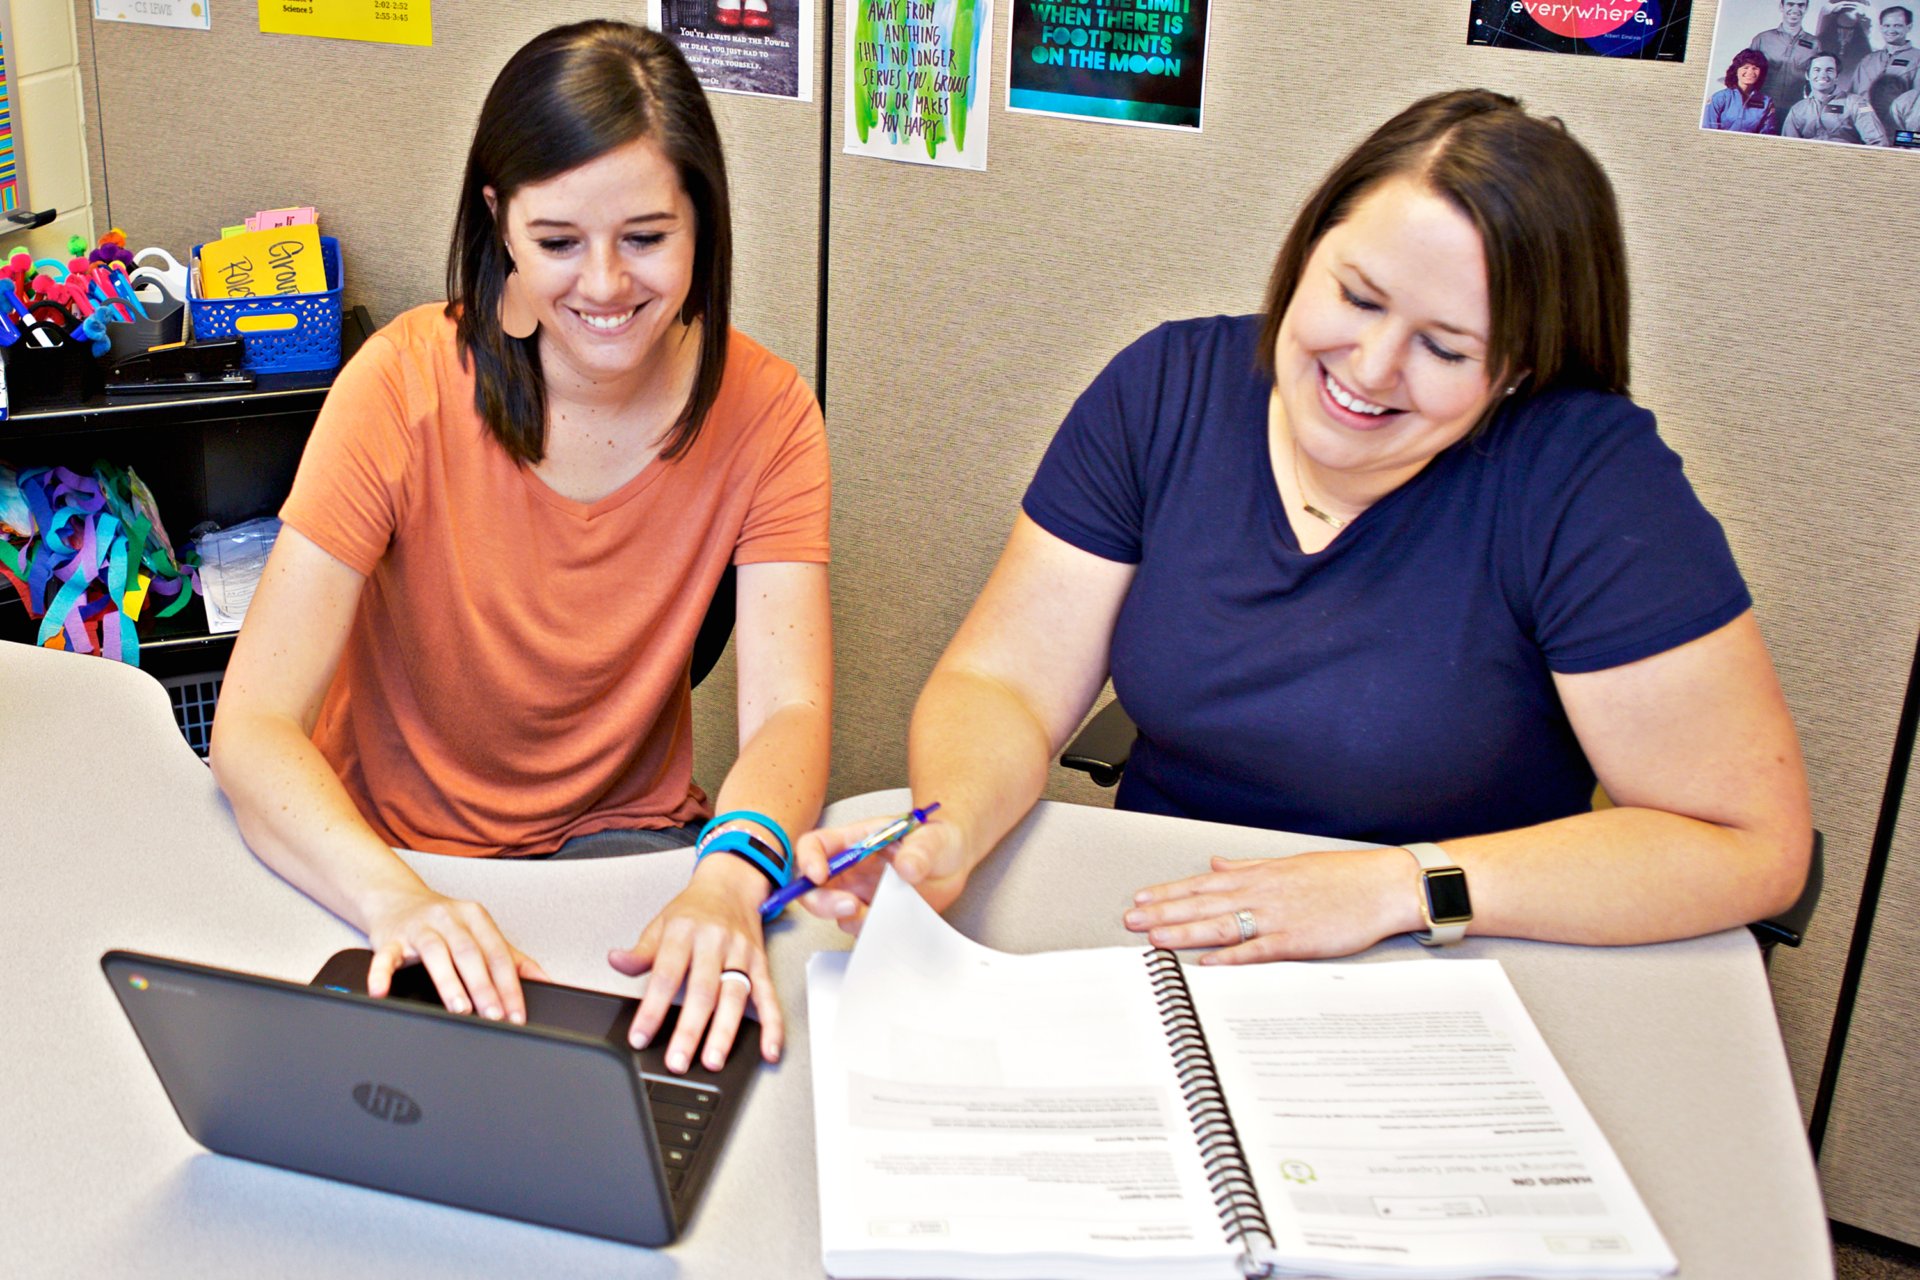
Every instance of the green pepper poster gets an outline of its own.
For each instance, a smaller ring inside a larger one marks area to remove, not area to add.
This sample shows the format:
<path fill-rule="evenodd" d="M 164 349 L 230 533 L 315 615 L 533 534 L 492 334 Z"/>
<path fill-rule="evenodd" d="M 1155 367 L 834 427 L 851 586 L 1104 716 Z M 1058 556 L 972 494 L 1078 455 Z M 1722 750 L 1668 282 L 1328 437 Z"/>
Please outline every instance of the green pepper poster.
<path fill-rule="evenodd" d="M 985 170 L 987 149 L 987 76 L 993 0 L 847 0 L 846 49 L 848 66 L 844 148 L 847 153 L 947 167 Z"/>
<path fill-rule="evenodd" d="M 1201 126 L 1208 23 L 1208 0 L 1079 0 L 1062 4 L 1046 0 L 1013 0 L 1008 76 L 1008 109 L 1133 124 L 1198 130 Z"/>

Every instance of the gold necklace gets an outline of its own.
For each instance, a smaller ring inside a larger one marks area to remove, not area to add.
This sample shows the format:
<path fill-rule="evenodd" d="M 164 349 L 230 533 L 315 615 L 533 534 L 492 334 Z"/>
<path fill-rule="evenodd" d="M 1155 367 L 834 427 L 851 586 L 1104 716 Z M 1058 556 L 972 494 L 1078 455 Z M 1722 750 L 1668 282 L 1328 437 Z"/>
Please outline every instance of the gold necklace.
<path fill-rule="evenodd" d="M 1304 512 L 1322 521 L 1337 531 L 1342 530 L 1350 524 L 1350 518 L 1340 518 L 1316 506 L 1307 498 L 1301 473 L 1299 451 L 1297 440 L 1290 437 L 1292 463 L 1295 482 Z"/>

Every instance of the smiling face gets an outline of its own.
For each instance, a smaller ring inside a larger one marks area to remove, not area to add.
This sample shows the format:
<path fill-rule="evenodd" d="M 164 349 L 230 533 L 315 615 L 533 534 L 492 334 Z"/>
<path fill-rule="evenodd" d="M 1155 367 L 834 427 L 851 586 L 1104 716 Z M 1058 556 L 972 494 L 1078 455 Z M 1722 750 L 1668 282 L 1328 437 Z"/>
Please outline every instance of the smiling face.
<path fill-rule="evenodd" d="M 656 142 L 641 137 L 553 178 L 522 186 L 495 215 L 502 221 L 505 242 L 539 323 L 542 370 L 550 390 L 644 376 L 655 372 L 685 332 L 679 318 L 691 286 L 698 229 L 693 208 L 674 167 Z"/>
<path fill-rule="evenodd" d="M 1783 24 L 1789 31 L 1798 32 L 1803 25 L 1808 6 L 1806 0 L 1783 0 L 1782 5 Z"/>
<path fill-rule="evenodd" d="M 1815 57 L 1809 67 L 1808 74 L 1809 84 L 1814 94 L 1824 98 L 1832 94 L 1836 86 L 1838 78 L 1838 59 L 1831 55 L 1823 54 Z"/>
<path fill-rule="evenodd" d="M 1389 180 L 1362 199 L 1346 220 L 1328 229 L 1309 256 L 1280 326 L 1275 348 L 1276 407 L 1297 446 L 1312 489 L 1354 506 L 1365 506 L 1410 479 L 1440 452 L 1469 434 L 1498 395 L 1486 364 L 1491 325 L 1485 253 L 1479 234 L 1465 216 L 1413 178 Z"/>
<path fill-rule="evenodd" d="M 1749 92 L 1761 78 L 1759 67 L 1749 63 L 1742 65 L 1735 70 L 1737 88 L 1743 92 Z"/>
<path fill-rule="evenodd" d="M 1907 44 L 1910 30 L 1910 21 L 1900 9 L 1891 9 L 1881 14 L 1880 27 L 1883 39 L 1887 47 L 1892 48 L 1902 47 Z"/>

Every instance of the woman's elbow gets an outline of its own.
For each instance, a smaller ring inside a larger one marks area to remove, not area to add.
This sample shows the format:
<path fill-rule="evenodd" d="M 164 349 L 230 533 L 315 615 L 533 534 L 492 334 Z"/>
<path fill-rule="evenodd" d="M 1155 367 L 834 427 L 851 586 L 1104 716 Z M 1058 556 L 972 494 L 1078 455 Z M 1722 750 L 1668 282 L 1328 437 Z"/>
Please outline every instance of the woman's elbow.
<path fill-rule="evenodd" d="M 1755 919 L 1770 919 L 1786 912 L 1798 902 L 1807 887 L 1812 870 L 1814 833 L 1810 820 L 1783 825 L 1765 841 L 1765 863 L 1759 888 L 1760 908 Z"/>

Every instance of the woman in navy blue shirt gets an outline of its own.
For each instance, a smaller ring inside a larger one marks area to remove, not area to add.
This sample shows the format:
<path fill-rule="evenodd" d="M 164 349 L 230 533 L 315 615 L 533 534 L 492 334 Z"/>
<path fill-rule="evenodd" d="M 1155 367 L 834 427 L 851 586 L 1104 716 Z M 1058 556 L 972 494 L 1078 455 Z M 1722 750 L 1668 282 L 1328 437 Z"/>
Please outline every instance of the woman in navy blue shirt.
<path fill-rule="evenodd" d="M 1804 770 L 1790 717 L 1727 544 L 1645 412 L 1628 400 L 1626 255 L 1611 187 L 1592 157 L 1560 127 L 1491 92 L 1461 91 L 1416 102 L 1343 160 L 1303 208 L 1277 260 L 1263 314 L 1166 324 L 1120 353 L 1074 406 L 1040 467 L 1001 562 L 919 698 L 909 741 L 913 794 L 943 807 L 894 854 L 894 865 L 939 908 L 1041 793 L 1050 764 L 1108 678 L 1141 730 L 1117 802 L 1127 808 L 1380 843 L 1382 847 L 1213 864 L 1211 872 L 1139 891 L 1125 923 L 1158 946 L 1215 948 L 1208 960 L 1236 962 L 1347 954 L 1402 931 L 1450 942 L 1466 931 L 1587 943 L 1636 943 L 1694 935 L 1766 917 L 1791 903 L 1803 882 L 1811 830 Z M 810 897 L 809 907 L 856 929 L 879 871 L 867 866 Z M 816 879 L 858 826 L 804 839 L 797 857 Z M 1616 807 L 1591 810 L 1596 778 Z"/>

